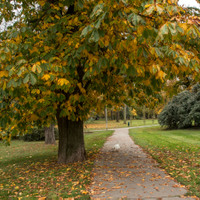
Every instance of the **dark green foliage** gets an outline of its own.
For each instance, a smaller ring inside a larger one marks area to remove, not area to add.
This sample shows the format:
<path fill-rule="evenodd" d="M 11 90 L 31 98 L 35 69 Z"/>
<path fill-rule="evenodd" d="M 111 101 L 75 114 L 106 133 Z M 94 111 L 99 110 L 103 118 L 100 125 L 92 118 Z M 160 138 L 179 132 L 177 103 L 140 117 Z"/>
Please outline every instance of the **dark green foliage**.
<path fill-rule="evenodd" d="M 45 139 L 44 129 L 42 128 L 34 128 L 30 131 L 31 132 L 23 136 L 23 140 L 26 141 L 44 141 Z"/>
<path fill-rule="evenodd" d="M 29 133 L 23 136 L 22 139 L 25 141 L 45 141 L 45 133 L 44 128 L 40 128 L 34 127 L 36 128 L 31 129 Z M 56 140 L 58 140 L 58 130 L 56 127 L 54 130 Z"/>
<path fill-rule="evenodd" d="M 200 126 L 200 85 L 198 82 L 192 89 L 192 91 L 185 91 L 180 93 L 172 98 L 172 99 L 164 108 L 158 117 L 158 121 L 161 126 L 166 126 L 166 127 L 171 129 L 182 128 L 188 128 L 194 126 Z"/>

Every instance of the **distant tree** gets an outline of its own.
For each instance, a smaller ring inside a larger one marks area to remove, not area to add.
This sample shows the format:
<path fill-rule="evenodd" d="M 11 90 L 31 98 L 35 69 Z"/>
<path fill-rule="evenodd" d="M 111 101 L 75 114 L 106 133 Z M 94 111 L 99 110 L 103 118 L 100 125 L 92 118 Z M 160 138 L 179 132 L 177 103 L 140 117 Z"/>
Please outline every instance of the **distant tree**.
<path fill-rule="evenodd" d="M 158 120 L 161 126 L 165 126 L 169 128 L 188 128 L 194 126 L 192 125 L 199 126 L 200 124 L 200 90 L 199 83 L 198 83 L 193 87 L 192 91 L 188 91 L 188 90 L 184 91 L 173 97 L 171 101 L 167 104 L 159 115 Z"/>
<path fill-rule="evenodd" d="M 192 95 L 189 101 L 189 103 L 191 107 L 191 109 L 189 115 L 189 119 L 192 121 L 194 121 L 194 125 L 200 127 L 200 85 L 199 83 L 195 85 L 192 90 Z"/>
<path fill-rule="evenodd" d="M 48 127 L 45 127 L 44 132 L 45 130 L 45 144 L 55 144 L 56 143 L 55 136 L 54 128 L 54 124 L 52 124 Z"/>

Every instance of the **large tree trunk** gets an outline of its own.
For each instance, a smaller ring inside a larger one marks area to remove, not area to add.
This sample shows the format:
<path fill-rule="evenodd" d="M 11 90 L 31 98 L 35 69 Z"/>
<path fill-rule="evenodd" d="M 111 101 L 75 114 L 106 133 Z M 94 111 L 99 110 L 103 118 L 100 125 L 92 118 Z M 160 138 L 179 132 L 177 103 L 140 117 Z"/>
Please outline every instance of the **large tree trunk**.
<path fill-rule="evenodd" d="M 56 143 L 54 130 L 54 126 L 52 123 L 49 127 L 45 127 L 45 144 L 55 144 Z"/>
<path fill-rule="evenodd" d="M 79 161 L 84 161 L 86 157 L 85 147 L 84 144 L 83 125 L 83 121 L 72 121 L 67 119 L 69 118 L 65 117 L 60 117 L 57 115 L 58 126 L 59 132 L 59 140 L 58 159 L 58 163 L 65 163 L 63 164 L 69 163 L 73 163 Z"/>

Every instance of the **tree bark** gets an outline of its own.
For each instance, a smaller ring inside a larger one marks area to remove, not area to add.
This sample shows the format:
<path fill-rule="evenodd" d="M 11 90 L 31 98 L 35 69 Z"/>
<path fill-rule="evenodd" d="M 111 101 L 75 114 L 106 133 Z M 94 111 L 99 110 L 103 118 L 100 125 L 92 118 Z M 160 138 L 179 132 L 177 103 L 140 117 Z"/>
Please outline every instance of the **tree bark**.
<path fill-rule="evenodd" d="M 105 115 L 106 127 L 106 131 L 108 128 L 108 122 L 107 109 L 107 105 L 105 108 Z"/>
<path fill-rule="evenodd" d="M 52 123 L 49 127 L 45 127 L 45 144 L 55 144 L 56 143 L 54 130 L 54 126 Z"/>
<path fill-rule="evenodd" d="M 124 104 L 124 124 L 126 124 L 126 104 Z"/>
<path fill-rule="evenodd" d="M 144 105 L 142 110 L 143 114 L 143 122 L 145 126 L 146 123 L 146 107 Z"/>
<path fill-rule="evenodd" d="M 155 115 L 155 111 L 153 109 L 153 120 L 152 121 L 154 125 Z"/>
<path fill-rule="evenodd" d="M 79 120 L 80 121 L 72 121 L 67 119 L 69 118 L 65 117 L 59 117 L 59 115 L 57 115 L 58 126 L 59 132 L 59 139 L 58 158 L 58 163 L 64 163 L 62 164 L 72 163 L 80 161 L 84 161 L 86 158 L 86 154 L 84 142 L 83 127 L 83 121 Z"/>
<path fill-rule="evenodd" d="M 111 120 L 113 120 L 114 119 L 113 112 L 111 109 Z"/>
<path fill-rule="evenodd" d="M 119 111 L 116 111 L 116 122 L 119 122 Z"/>

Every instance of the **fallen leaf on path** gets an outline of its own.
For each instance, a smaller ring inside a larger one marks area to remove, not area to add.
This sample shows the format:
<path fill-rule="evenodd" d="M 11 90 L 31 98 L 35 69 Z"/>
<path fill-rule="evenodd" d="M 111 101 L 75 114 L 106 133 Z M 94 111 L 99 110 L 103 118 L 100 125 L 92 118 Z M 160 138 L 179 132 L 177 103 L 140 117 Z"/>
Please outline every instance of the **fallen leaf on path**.
<path fill-rule="evenodd" d="M 116 186 L 112 187 L 112 189 L 120 189 L 122 187 L 120 186 Z"/>

